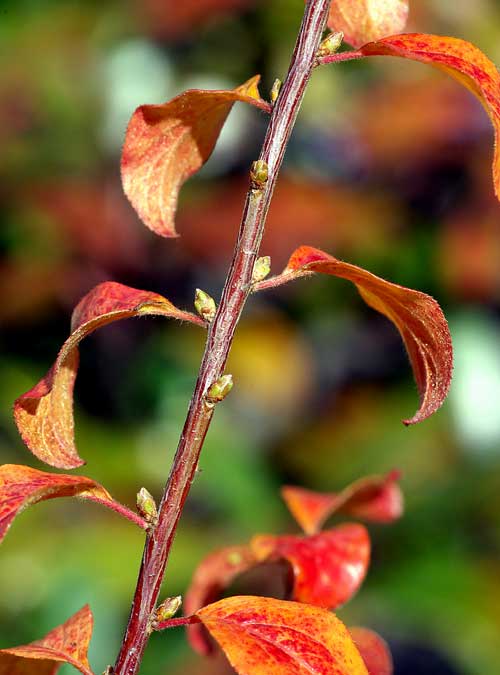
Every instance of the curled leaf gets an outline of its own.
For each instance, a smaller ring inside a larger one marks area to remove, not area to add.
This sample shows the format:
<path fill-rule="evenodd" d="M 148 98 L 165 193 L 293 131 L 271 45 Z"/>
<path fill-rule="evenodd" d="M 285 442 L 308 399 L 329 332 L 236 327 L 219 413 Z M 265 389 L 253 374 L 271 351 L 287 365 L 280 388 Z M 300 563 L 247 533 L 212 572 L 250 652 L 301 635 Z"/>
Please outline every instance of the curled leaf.
<path fill-rule="evenodd" d="M 216 600 L 238 575 L 246 571 L 258 563 L 248 546 L 232 546 L 217 551 L 204 558 L 195 571 L 192 581 L 184 600 L 184 610 L 187 615 L 193 614 L 202 607 Z M 212 650 L 212 646 L 207 636 L 202 624 L 192 624 L 187 627 L 189 641 L 193 649 L 201 654 L 208 655 Z"/>
<path fill-rule="evenodd" d="M 400 475 L 396 470 L 384 476 L 374 476 L 363 478 L 353 483 L 339 493 L 320 493 L 293 486 L 284 486 L 281 491 L 282 496 L 291 513 L 302 528 L 308 534 L 313 534 L 319 531 L 324 523 L 332 514 L 339 512 L 374 522 L 389 523 L 400 517 L 403 511 L 403 496 L 397 481 Z"/>
<path fill-rule="evenodd" d="M 251 542 L 252 551 L 259 562 L 285 559 L 290 563 L 294 575 L 293 600 L 318 606 L 333 609 L 349 600 L 359 588 L 367 572 L 370 555 L 370 539 L 365 527 L 358 524 L 344 524 L 319 534 L 306 537 L 287 535 L 283 536 L 259 535 L 253 538 Z"/>
<path fill-rule="evenodd" d="M 223 650 L 233 667 L 239 675 L 324 675 L 369 675 L 348 631 L 338 618 L 328 611 L 312 606 L 268 598 L 249 596 L 233 596 L 203 608 L 197 615 Z"/>
<path fill-rule="evenodd" d="M 52 474 L 40 471 L 27 466 L 7 464 L 0 466 L 0 542 L 2 541 L 16 516 L 28 506 L 49 499 L 73 496 L 97 502 L 119 513 L 145 529 L 147 525 L 139 516 L 112 499 L 111 495 L 99 484 L 87 477 L 61 474 Z"/>
<path fill-rule="evenodd" d="M 42 639 L 23 646 L 0 650 L 0 675 L 55 675 L 62 663 L 69 663 L 85 675 L 93 675 L 88 660 L 87 654 L 93 628 L 93 617 L 89 607 L 85 606 L 67 621 L 50 632 Z"/>
<path fill-rule="evenodd" d="M 388 35 L 402 32 L 407 22 L 409 10 L 408 0 L 332 0 L 328 21 L 328 25 L 331 30 L 343 32 L 345 41 L 353 46 L 358 47 L 369 41 L 376 40 Z"/>
<path fill-rule="evenodd" d="M 354 283 L 365 302 L 391 320 L 398 329 L 403 339 L 409 356 L 420 397 L 420 408 L 411 419 L 403 420 L 405 425 L 417 423 L 432 415 L 443 403 L 450 387 L 453 365 L 453 353 L 450 333 L 446 320 L 438 303 L 429 295 L 384 280 L 359 267 L 339 260 L 318 249 L 303 245 L 293 253 L 282 275 L 261 282 L 254 287 L 256 291 L 274 287 L 300 277 L 315 273 L 326 274 L 346 279 Z"/>
<path fill-rule="evenodd" d="M 396 56 L 433 65 L 449 74 L 471 91 L 480 101 L 490 118 L 494 129 L 495 145 L 493 164 L 493 179 L 496 196 L 500 200 L 500 154 L 499 147 L 500 125 L 500 74 L 494 63 L 480 50 L 469 42 L 458 38 L 416 33 L 395 35 L 364 44 L 359 50 L 336 55 L 322 57 L 319 62 L 326 63 L 342 60 L 347 60 L 369 56 Z"/>
<path fill-rule="evenodd" d="M 369 675 L 393 675 L 393 665 L 391 653 L 386 643 L 378 634 L 373 631 L 363 627 L 351 627 L 349 631 L 357 648 L 361 655 L 368 671 Z"/>
<path fill-rule="evenodd" d="M 134 112 L 127 129 L 121 163 L 123 188 L 128 198 L 142 220 L 156 234 L 167 237 L 177 236 L 174 223 L 178 195 L 181 185 L 206 162 L 213 150 L 220 132 L 235 101 L 245 102 L 267 112 L 271 111 L 270 105 L 260 98 L 258 87 L 260 76 L 255 76 L 234 90 L 189 90 L 162 105 L 142 105 Z"/>
<path fill-rule="evenodd" d="M 68 469 L 76 468 L 84 463 L 78 454 L 74 443 L 73 392 L 78 366 L 78 344 L 86 336 L 98 328 L 121 319 L 146 315 L 157 315 L 189 321 L 198 325 L 204 325 L 200 318 L 188 312 L 181 311 L 161 295 L 131 288 L 115 282 L 105 282 L 97 286 L 82 299 L 73 312 L 70 336 L 63 345 L 53 366 L 46 376 L 34 387 L 17 399 L 14 405 L 14 418 L 21 436 L 31 452 L 44 462 L 57 468 Z"/>

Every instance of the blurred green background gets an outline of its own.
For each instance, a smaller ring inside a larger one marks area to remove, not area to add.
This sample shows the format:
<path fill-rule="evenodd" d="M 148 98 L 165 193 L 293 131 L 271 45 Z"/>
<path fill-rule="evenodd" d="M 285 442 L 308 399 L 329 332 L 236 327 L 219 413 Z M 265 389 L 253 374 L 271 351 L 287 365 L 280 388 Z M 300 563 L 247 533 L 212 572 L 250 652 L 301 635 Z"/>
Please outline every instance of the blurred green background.
<path fill-rule="evenodd" d="M 215 418 L 176 541 L 164 588 L 166 595 L 183 593 L 200 558 L 218 546 L 244 541 L 255 532 L 297 531 L 279 499 L 278 488 L 287 482 L 321 490 L 336 490 L 360 476 L 401 468 L 407 503 L 405 518 L 391 527 L 373 527 L 373 563 L 363 588 L 339 617 L 377 629 L 393 646 L 397 675 L 495 675 L 499 672 L 500 600 L 500 207 L 493 195 L 491 175 L 492 132 L 486 113 L 467 91 L 438 71 L 402 60 L 378 59 L 323 68 L 315 73 L 287 154 L 262 248 L 278 273 L 296 244 L 313 244 L 393 281 L 431 293 L 440 301 L 451 324 L 456 354 L 455 379 L 449 399 L 437 416 L 409 430 L 399 422 L 417 409 L 417 398 L 405 352 L 393 325 L 365 306 L 350 284 L 336 279 L 315 279 L 251 298 L 228 367 L 238 384 Z M 142 226 L 122 194 L 119 176 L 120 149 L 127 121 L 137 104 L 164 102 L 187 87 L 230 88 L 261 72 L 263 94 L 284 75 L 303 7 L 303 0 L 2 0 L 0 7 L 0 425 L 0 460 L 45 468 L 24 449 L 11 418 L 12 401 L 44 375 L 68 333 L 72 306 L 95 284 L 108 279 L 162 293 L 179 306 L 190 308 L 196 286 L 218 297 L 239 222 L 248 166 L 258 154 L 266 123 L 264 114 L 237 105 L 206 168 L 183 189 L 177 223 L 180 239 L 160 240 Z M 88 461 L 84 473 L 104 484 L 115 497 L 132 506 L 141 485 L 159 497 L 181 429 L 203 347 L 201 331 L 189 326 L 143 318 L 107 327 L 83 342 L 76 391 L 76 426 L 79 451 Z M 58 499 L 29 509 L 15 523 L 0 552 L 0 648 L 37 639 L 89 601 L 96 616 L 90 659 L 97 673 L 114 660 L 128 613 L 143 544 L 141 532 L 95 505 Z M 500 5 L 494 0 L 467 3 L 426 0 L 412 5 L 410 30 L 456 35 L 473 41 L 494 60 L 500 61 Z M 146 675 L 226 672 L 224 664 L 203 662 L 190 654 L 182 630 L 152 636 L 142 671 Z"/>

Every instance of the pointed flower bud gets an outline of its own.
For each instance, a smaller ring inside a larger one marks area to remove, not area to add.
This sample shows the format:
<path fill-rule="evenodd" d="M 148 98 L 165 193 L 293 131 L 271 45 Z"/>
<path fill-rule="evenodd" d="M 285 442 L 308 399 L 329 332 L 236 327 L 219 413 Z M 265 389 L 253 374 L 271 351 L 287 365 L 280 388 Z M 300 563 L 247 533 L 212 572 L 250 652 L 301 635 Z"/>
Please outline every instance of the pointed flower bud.
<path fill-rule="evenodd" d="M 323 41 L 320 45 L 318 51 L 318 57 L 327 56 L 336 53 L 341 46 L 344 38 L 344 33 L 341 31 L 337 32 L 331 32 Z"/>
<path fill-rule="evenodd" d="M 253 270 L 252 281 L 253 283 L 257 283 L 265 279 L 269 275 L 271 267 L 271 260 L 270 256 L 264 256 L 258 258 L 255 262 Z"/>
<path fill-rule="evenodd" d="M 166 598 L 157 608 L 155 612 L 155 622 L 160 623 L 167 620 L 171 618 L 176 614 L 180 607 L 182 603 L 182 596 L 178 595 L 178 596 Z"/>
<path fill-rule="evenodd" d="M 196 289 L 194 304 L 195 308 L 197 312 L 205 321 L 210 322 L 212 321 L 215 315 L 216 311 L 216 304 L 213 298 L 207 293 L 200 289 Z"/>
<path fill-rule="evenodd" d="M 264 186 L 268 179 L 268 165 L 265 161 L 261 160 L 257 160 L 252 163 L 250 174 L 250 177 L 253 185 L 255 188 L 260 189 Z"/>
<path fill-rule="evenodd" d="M 222 401 L 229 393 L 233 387 L 233 378 L 231 374 L 222 375 L 222 376 L 211 385 L 208 390 L 205 397 L 207 402 L 213 404 Z"/>
<path fill-rule="evenodd" d="M 281 80 L 277 78 L 274 82 L 271 89 L 270 94 L 270 100 L 273 105 L 276 101 L 278 97 L 282 84 Z"/>
<path fill-rule="evenodd" d="M 156 524 L 158 515 L 157 508 L 154 498 L 152 496 L 146 488 L 142 487 L 137 495 L 137 510 L 147 523 L 152 524 Z"/>

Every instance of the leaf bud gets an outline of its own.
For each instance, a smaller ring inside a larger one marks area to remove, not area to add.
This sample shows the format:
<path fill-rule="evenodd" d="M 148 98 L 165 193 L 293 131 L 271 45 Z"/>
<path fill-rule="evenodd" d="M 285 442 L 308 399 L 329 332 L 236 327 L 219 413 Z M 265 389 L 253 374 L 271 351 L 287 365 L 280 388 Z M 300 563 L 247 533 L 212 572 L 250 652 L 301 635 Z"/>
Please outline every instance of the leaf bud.
<path fill-rule="evenodd" d="M 265 161 L 261 160 L 257 160 L 252 163 L 250 173 L 250 177 L 253 185 L 258 189 L 262 188 L 268 180 L 268 165 Z"/>
<path fill-rule="evenodd" d="M 226 374 L 218 378 L 209 388 L 205 397 L 207 402 L 213 404 L 222 401 L 229 393 L 233 387 L 233 378 L 231 374 Z"/>
<path fill-rule="evenodd" d="M 280 79 L 276 78 L 274 82 L 270 91 L 270 100 L 273 105 L 276 101 L 278 97 L 282 85 L 282 81 Z"/>
<path fill-rule="evenodd" d="M 143 486 L 137 494 L 137 510 L 147 523 L 155 525 L 158 517 L 157 507 L 154 499 L 146 488 Z"/>
<path fill-rule="evenodd" d="M 255 262 L 253 270 L 252 279 L 252 283 L 257 283 L 265 279 L 269 275 L 271 267 L 271 260 L 270 256 L 264 256 L 258 258 Z"/>
<path fill-rule="evenodd" d="M 334 54 L 338 51 L 342 44 L 344 38 L 344 34 L 341 30 L 337 32 L 331 32 L 322 42 L 319 47 L 318 52 L 319 57 L 326 56 Z"/>
<path fill-rule="evenodd" d="M 102 675 L 113 675 L 114 670 L 113 666 L 109 665 L 109 667 L 108 665 Z"/>
<path fill-rule="evenodd" d="M 216 311 L 216 304 L 213 298 L 207 293 L 200 289 L 196 289 L 195 296 L 194 305 L 197 312 L 205 321 L 210 322 L 212 321 L 215 315 Z"/>
<path fill-rule="evenodd" d="M 182 603 L 182 596 L 178 595 L 173 597 L 166 598 L 156 609 L 155 614 L 155 622 L 160 623 L 167 620 L 171 618 L 176 614 L 180 607 Z"/>

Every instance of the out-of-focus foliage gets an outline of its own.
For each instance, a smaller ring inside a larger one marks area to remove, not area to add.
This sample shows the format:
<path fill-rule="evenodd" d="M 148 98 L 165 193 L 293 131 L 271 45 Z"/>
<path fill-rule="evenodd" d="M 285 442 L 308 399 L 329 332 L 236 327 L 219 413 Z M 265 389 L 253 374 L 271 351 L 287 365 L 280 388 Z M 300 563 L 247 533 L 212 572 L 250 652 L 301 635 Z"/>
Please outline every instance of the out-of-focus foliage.
<path fill-rule="evenodd" d="M 415 401 L 410 368 L 394 327 L 363 304 L 349 284 L 316 278 L 252 297 L 238 332 L 228 371 L 234 373 L 235 389 L 218 410 L 176 542 L 164 587 L 166 596 L 184 592 L 197 563 L 210 551 L 264 532 L 294 531 L 278 496 L 284 482 L 330 493 L 363 475 L 401 468 L 407 504 L 404 519 L 387 529 L 377 526 L 372 566 L 360 594 L 339 615 L 347 625 L 370 625 L 385 637 L 393 649 L 397 675 L 422 672 L 494 675 L 498 672 L 500 515 L 500 275 L 500 216 L 491 181 L 491 128 L 486 113 L 472 95 L 435 69 L 395 58 L 325 67 L 315 73 L 285 160 L 261 253 L 272 256 L 273 272 L 280 272 L 293 248 L 306 241 L 394 282 L 434 295 L 449 318 L 456 351 L 455 376 L 449 400 L 436 416 L 409 430 L 399 424 Z M 164 294 L 178 307 L 190 309 L 196 286 L 217 298 L 237 230 L 248 167 L 258 154 L 267 116 L 237 103 L 210 162 L 182 191 L 176 223 L 180 239 L 164 241 L 145 230 L 122 194 L 119 176 L 120 149 L 128 119 L 138 104 L 160 103 L 191 87 L 231 89 L 260 71 L 263 95 L 284 72 L 303 7 L 303 0 L 180 2 L 169 1 L 4 0 L 0 10 L 0 323 L 0 459 L 18 465 L 32 462 L 11 421 L 12 402 L 44 375 L 68 335 L 70 314 L 79 299 L 98 282 L 110 280 Z M 87 463 L 84 472 L 132 508 L 141 485 L 159 496 L 182 426 L 203 345 L 198 328 L 147 318 L 108 326 L 83 342 L 76 392 L 76 442 Z M 89 601 L 96 619 L 89 662 L 97 673 L 115 658 L 133 591 L 144 538 L 139 529 L 92 504 L 60 499 L 42 503 L 18 517 L 0 551 L 0 648 L 38 639 Z M 495 62 L 500 62 L 500 7 L 492 0 L 466 4 L 426 0 L 412 5 L 408 30 L 454 35 L 474 42 Z M 145 675 L 225 672 L 223 664 L 195 660 L 181 630 L 154 635 L 143 666 Z"/>

